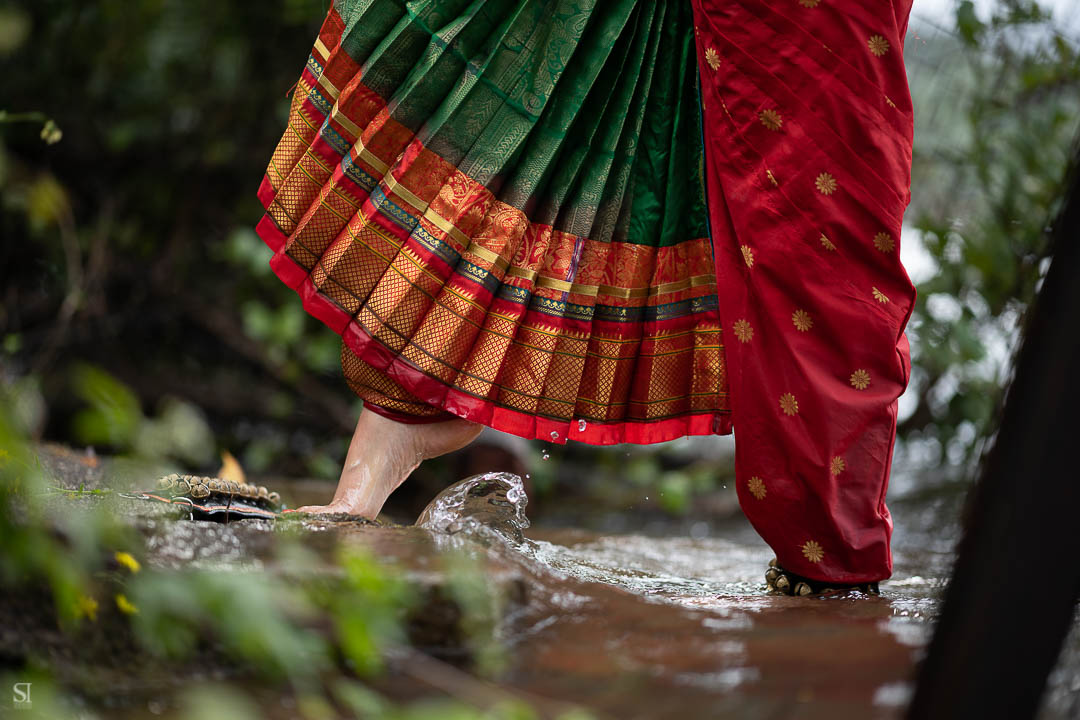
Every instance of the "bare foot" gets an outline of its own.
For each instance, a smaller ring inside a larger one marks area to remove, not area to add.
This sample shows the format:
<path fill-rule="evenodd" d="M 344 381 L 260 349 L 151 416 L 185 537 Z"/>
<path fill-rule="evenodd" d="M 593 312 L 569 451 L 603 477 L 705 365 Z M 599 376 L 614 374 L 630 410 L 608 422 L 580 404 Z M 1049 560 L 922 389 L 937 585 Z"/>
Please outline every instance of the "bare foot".
<path fill-rule="evenodd" d="M 300 507 L 297 511 L 313 513 L 350 513 L 373 519 L 377 516 L 387 498 L 416 468 L 423 460 L 433 458 L 461 448 L 470 443 L 483 430 L 481 425 L 460 419 L 428 424 L 413 424 L 399 423 L 373 412 L 366 411 L 361 414 L 354 433 L 334 497 L 328 505 Z"/>

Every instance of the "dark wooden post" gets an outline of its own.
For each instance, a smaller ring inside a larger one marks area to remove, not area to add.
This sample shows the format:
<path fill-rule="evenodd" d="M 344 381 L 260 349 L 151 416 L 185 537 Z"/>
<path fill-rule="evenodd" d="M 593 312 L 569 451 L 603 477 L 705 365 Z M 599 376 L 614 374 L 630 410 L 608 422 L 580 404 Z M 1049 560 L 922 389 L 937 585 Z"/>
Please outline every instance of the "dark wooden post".
<path fill-rule="evenodd" d="M 1015 719 L 1033 717 L 1070 625 L 1080 590 L 1080 470 L 1080 421 L 1080 182 L 1080 152 L 1075 152 L 1064 206 L 1054 231 L 1052 264 L 1029 318 L 997 438 L 969 500 L 969 516 L 938 625 L 921 669 L 908 717 L 920 720 L 1006 717 Z"/>

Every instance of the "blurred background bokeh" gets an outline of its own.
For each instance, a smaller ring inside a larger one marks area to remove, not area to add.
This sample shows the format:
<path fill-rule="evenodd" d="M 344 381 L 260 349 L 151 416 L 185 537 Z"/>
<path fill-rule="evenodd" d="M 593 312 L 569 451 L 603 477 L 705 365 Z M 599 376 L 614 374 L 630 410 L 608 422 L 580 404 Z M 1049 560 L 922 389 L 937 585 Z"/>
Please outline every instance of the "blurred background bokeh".
<path fill-rule="evenodd" d="M 305 314 L 296 297 L 269 272 L 269 252 L 252 230 L 262 213 L 254 194 L 284 124 L 291 92 L 329 0 L 264 0 L 252 4 L 209 0 L 125 0 L 0 2 L 0 392 L 27 436 L 123 457 L 132 472 L 214 471 L 221 450 L 233 452 L 251 476 L 335 481 L 360 404 L 342 380 L 337 336 Z M 914 364 L 910 389 L 902 400 L 893 495 L 961 490 L 995 425 L 1003 387 L 1027 307 L 1048 264 L 1047 240 L 1080 118 L 1080 12 L 1065 2 L 916 0 L 905 51 L 916 114 L 913 196 L 902 241 L 903 257 L 920 295 L 908 329 Z M 699 438 L 645 448 L 551 447 L 488 434 L 477 450 L 428 464 L 387 508 L 408 521 L 438 489 L 474 470 L 507 469 L 529 475 L 532 514 L 560 521 L 642 529 L 654 522 L 705 533 L 710 515 L 735 512 L 731 439 Z"/>

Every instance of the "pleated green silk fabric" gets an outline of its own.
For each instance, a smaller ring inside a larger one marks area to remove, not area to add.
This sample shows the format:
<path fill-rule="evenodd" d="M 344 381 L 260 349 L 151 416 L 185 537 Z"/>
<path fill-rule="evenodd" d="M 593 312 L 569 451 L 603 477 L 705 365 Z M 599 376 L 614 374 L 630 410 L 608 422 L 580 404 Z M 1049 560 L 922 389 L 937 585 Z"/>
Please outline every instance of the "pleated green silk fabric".
<path fill-rule="evenodd" d="M 362 64 L 363 83 L 389 101 L 393 118 L 413 131 L 424 145 L 494 192 L 504 202 L 527 211 L 532 221 L 595 240 L 615 239 L 661 246 L 706 236 L 700 131 L 691 7 L 687 2 L 600 1 L 438 0 L 404 3 L 387 0 L 338 0 L 337 7 L 345 24 L 341 48 Z"/>
<path fill-rule="evenodd" d="M 288 127 L 259 193 L 268 211 L 259 231 L 278 254 L 274 267 L 307 301 L 308 309 L 344 336 L 343 364 L 352 389 L 382 411 L 420 417 L 451 413 L 527 437 L 600 443 L 655 442 L 683 435 L 728 431 L 726 389 L 711 245 L 708 238 L 692 10 L 686 0 L 427 0 L 338 0 L 332 8 L 298 85 Z"/>

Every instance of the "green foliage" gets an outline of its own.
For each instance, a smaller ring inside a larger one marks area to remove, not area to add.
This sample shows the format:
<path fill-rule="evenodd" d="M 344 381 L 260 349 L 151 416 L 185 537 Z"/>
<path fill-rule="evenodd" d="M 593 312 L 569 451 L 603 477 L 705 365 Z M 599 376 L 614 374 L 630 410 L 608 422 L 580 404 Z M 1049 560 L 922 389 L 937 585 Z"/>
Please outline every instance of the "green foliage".
<path fill-rule="evenodd" d="M 87 616 L 88 601 L 94 597 L 94 575 L 104 570 L 108 556 L 106 547 L 129 548 L 131 541 L 129 533 L 105 516 L 82 517 L 71 514 L 46 514 L 40 502 L 48 487 L 55 484 L 47 475 L 27 443 L 24 435 L 13 421 L 9 405 L 0 395 L 0 549 L 0 580 L 6 589 L 41 583 L 50 589 L 59 620 L 65 623 L 76 623 Z"/>
<path fill-rule="evenodd" d="M 193 688 L 191 692 L 185 694 L 183 701 L 184 711 L 183 720 L 258 720 L 262 715 L 257 705 L 242 692 L 225 685 L 207 685 Z"/>
<path fill-rule="evenodd" d="M 902 437 L 931 439 L 955 463 L 971 457 L 996 424 L 995 416 L 1024 313 L 1047 266 L 1049 227 L 1060 205 L 1068 163 L 1080 124 L 1080 63 L 1075 42 L 1057 32 L 1037 2 L 1002 2 L 988 22 L 977 18 L 972 2 L 961 2 L 956 10 L 960 47 L 946 35 L 934 36 L 907 57 L 916 112 L 916 153 L 913 172 L 913 202 L 908 214 L 935 266 L 934 274 L 918 283 L 919 298 L 911 320 L 913 412 L 899 425 Z"/>
<path fill-rule="evenodd" d="M 670 472 L 664 474 L 660 485 L 658 489 L 660 506 L 667 512 L 673 515 L 684 515 L 689 509 L 691 504 L 693 491 L 692 478 L 686 472 Z"/>
<path fill-rule="evenodd" d="M 171 397 L 161 399 L 156 417 L 145 417 L 138 398 L 129 388 L 100 368 L 81 364 L 73 368 L 71 384 L 75 395 L 87 405 L 74 414 L 72 435 L 82 444 L 111 447 L 150 460 L 173 458 L 197 465 L 204 465 L 215 457 L 215 440 L 200 410 L 190 403 Z"/>
<path fill-rule="evenodd" d="M 8 407 L 13 430 L 25 436 L 32 436 L 38 434 L 43 424 L 47 412 L 39 378 L 32 376 L 24 376 L 5 386 L 0 386 L 0 401 Z"/>
<path fill-rule="evenodd" d="M 487 582 L 480 558 L 469 552 L 460 551 L 444 554 L 444 562 L 449 582 L 448 587 L 451 597 L 462 610 L 461 626 L 473 656 L 476 669 L 481 675 L 494 676 L 506 666 L 507 660 L 498 630 L 498 623 L 502 615 L 502 607 L 506 600 L 495 587 Z"/>
<path fill-rule="evenodd" d="M 977 46 L 986 28 L 985 24 L 979 20 L 975 12 L 974 2 L 970 0 L 962 0 L 957 7 L 956 16 L 957 29 L 960 35 L 969 46 Z"/>
<path fill-rule="evenodd" d="M 668 443 L 648 446 L 623 446 L 601 449 L 573 444 L 542 449 L 530 465 L 531 496 L 541 504 L 563 510 L 568 507 L 584 507 L 597 516 L 612 512 L 660 512 L 672 519 L 679 519 L 701 511 L 702 501 L 708 497 L 735 491 L 729 482 L 734 472 L 729 456 L 716 448 L 715 442 L 707 438 L 685 438 Z M 595 518 L 575 516 L 577 522 L 588 522 Z"/>
<path fill-rule="evenodd" d="M 188 571 L 183 573 L 146 571 L 130 581 L 130 597 L 138 611 L 133 617 L 135 635 L 145 647 L 155 653 L 177 659 L 187 658 L 206 635 L 213 637 L 227 655 L 273 679 L 287 679 L 300 688 L 314 683 L 318 673 L 329 667 L 329 650 L 322 637 L 297 625 L 298 621 L 312 618 L 315 610 L 300 588 L 283 583 L 264 573 Z"/>
<path fill-rule="evenodd" d="M 337 560 L 344 572 L 344 585 L 335 588 L 327 606 L 335 621 L 343 652 L 354 670 L 361 674 L 372 674 L 383 669 L 381 649 L 404 641 L 400 623 L 403 613 L 414 601 L 416 592 L 396 574 L 379 565 L 369 553 L 353 548 L 342 548 Z"/>
<path fill-rule="evenodd" d="M 153 458 L 172 457 L 194 466 L 204 466 L 216 457 L 215 449 L 216 443 L 212 433 L 201 411 L 194 405 L 174 397 L 167 396 L 160 400 L 156 415 L 143 421 L 135 438 L 134 448 L 141 455 Z"/>
<path fill-rule="evenodd" d="M 0 56 L 9 55 L 23 45 L 29 36 L 31 28 L 29 18 L 25 12 L 16 7 L 10 6 L 0 7 Z"/>
<path fill-rule="evenodd" d="M 213 448 L 197 449 L 193 439 L 182 449 L 160 447 L 177 428 L 154 417 L 142 422 L 126 407 L 70 408 L 60 377 L 81 374 L 70 366 L 75 357 L 135 383 L 143 409 L 161 401 L 152 389 L 162 377 L 174 396 L 203 408 L 216 422 L 223 445 L 237 449 L 263 434 L 248 431 L 250 421 L 262 422 L 281 439 L 260 449 L 267 465 L 325 474 L 343 458 L 343 447 L 322 442 L 298 458 L 310 441 L 294 441 L 300 412 L 315 433 L 341 433 L 341 416 L 330 418 L 309 398 L 312 381 L 325 393 L 350 397 L 338 370 L 340 343 L 334 334 L 306 316 L 296 298 L 268 269 L 269 251 L 252 230 L 261 213 L 254 191 L 284 126 L 289 89 L 297 79 L 328 6 L 327 0 L 272 0 L 256 3 L 223 3 L 212 0 L 107 0 L 86 4 L 43 0 L 32 3 L 0 6 L 0 69 L 7 79 L 0 114 L 0 234 L 20 241 L 0 244 L 0 284 L 6 292 L 0 311 L 0 338 L 14 368 L 37 370 L 50 411 L 49 432 L 69 440 L 107 445 L 140 455 L 165 454 L 193 465 L 207 462 Z M 207 311 L 229 315 L 226 323 L 206 323 Z M 104 427 L 109 411 L 126 425 Z M 238 394 L 254 398 L 241 413 Z M 202 388 L 197 398 L 185 395 L 193 385 Z M 140 439 L 141 428 L 155 431 Z"/>
<path fill-rule="evenodd" d="M 73 431 L 83 443 L 121 447 L 134 445 L 137 431 L 143 419 L 139 400 L 128 388 L 100 369 L 84 365 L 74 369 L 72 384 L 77 396 L 90 406 L 75 415 Z"/>
<path fill-rule="evenodd" d="M 11 420 L 8 402 L 0 403 L 0 580 L 8 592 L 24 592 L 43 585 L 50 589 L 63 630 L 75 633 L 81 624 L 108 621 L 113 629 L 128 626 L 137 644 L 153 655 L 181 664 L 210 649 L 243 667 L 248 679 L 294 694 L 300 718 L 337 718 L 342 707 L 364 716 L 389 720 L 523 720 L 538 717 L 529 706 L 515 702 L 480 710 L 453 700 L 396 705 L 357 681 L 352 673 L 367 677 L 381 673 L 386 650 L 406 642 L 401 622 L 418 594 L 396 569 L 355 548 L 342 545 L 334 561 L 342 574 L 304 577 L 303 570 L 319 563 L 294 531 L 275 533 L 278 566 L 301 574 L 289 577 L 268 570 L 151 568 L 134 556 L 141 542 L 101 505 L 66 512 L 64 506 L 46 506 L 47 488 L 59 481 L 47 478 L 28 443 Z M 446 557 L 453 576 L 451 593 L 462 609 L 464 633 L 471 639 L 481 671 L 492 672 L 501 659 L 494 633 L 500 600 L 492 594 L 474 557 L 452 554 Z M 260 708 L 248 685 L 220 684 L 187 688 L 182 696 L 183 718 L 260 717 Z M 21 671 L 16 681 L 33 683 L 33 707 L 27 717 L 68 715 L 68 692 L 54 685 L 46 656 L 40 672 Z M 96 397 L 109 406 L 122 406 L 129 395 L 121 383 L 89 373 Z"/>

